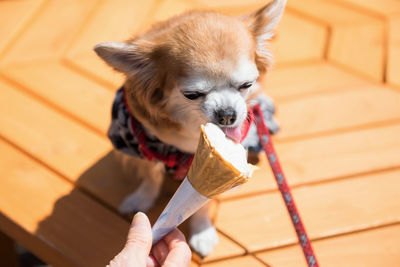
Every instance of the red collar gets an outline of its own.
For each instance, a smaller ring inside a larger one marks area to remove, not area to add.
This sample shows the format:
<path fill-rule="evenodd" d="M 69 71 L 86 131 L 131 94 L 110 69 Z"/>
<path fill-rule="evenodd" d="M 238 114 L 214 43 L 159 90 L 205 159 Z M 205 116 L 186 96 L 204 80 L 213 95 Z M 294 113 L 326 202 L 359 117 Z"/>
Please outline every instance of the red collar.
<path fill-rule="evenodd" d="M 254 107 L 250 107 L 249 109 L 248 107 L 248 113 L 247 117 L 242 126 L 241 130 L 242 136 L 240 142 L 241 142 L 247 137 L 250 127 L 254 120 L 254 113 L 253 111 Z"/>

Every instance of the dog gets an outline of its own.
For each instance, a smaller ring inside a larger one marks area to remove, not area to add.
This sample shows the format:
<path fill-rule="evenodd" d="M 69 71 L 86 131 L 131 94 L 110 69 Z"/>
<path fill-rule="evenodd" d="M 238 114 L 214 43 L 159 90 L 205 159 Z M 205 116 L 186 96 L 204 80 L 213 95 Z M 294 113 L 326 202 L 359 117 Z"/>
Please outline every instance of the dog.
<path fill-rule="evenodd" d="M 98 56 L 114 69 L 124 74 L 126 78 L 122 88 L 118 91 L 112 112 L 113 119 L 108 134 L 116 149 L 131 156 L 126 160 L 138 170 L 138 174 L 143 180 L 138 189 L 124 199 L 119 209 L 121 213 L 131 213 L 135 211 L 147 211 L 152 205 L 159 194 L 166 170 L 172 170 L 184 176 L 184 171 L 179 169 L 182 164 L 190 166 L 190 160 L 198 145 L 201 125 L 210 122 L 217 124 L 232 140 L 241 141 L 241 128 L 247 117 L 248 105 L 259 87 L 259 81 L 272 64 L 271 55 L 266 44 L 271 38 L 284 10 L 286 0 L 275 0 L 251 14 L 235 17 L 209 11 L 190 11 L 154 25 L 147 31 L 123 42 L 109 42 L 96 45 L 94 49 Z M 193 249 L 203 257 L 210 253 L 218 241 L 217 233 L 208 215 L 208 206 L 205 206 L 192 216 L 190 225 L 191 235 L 189 242 Z M 273 121 L 268 124 L 272 133 L 278 129 Z M 267 110 L 271 115 L 274 111 L 272 103 L 267 104 Z"/>

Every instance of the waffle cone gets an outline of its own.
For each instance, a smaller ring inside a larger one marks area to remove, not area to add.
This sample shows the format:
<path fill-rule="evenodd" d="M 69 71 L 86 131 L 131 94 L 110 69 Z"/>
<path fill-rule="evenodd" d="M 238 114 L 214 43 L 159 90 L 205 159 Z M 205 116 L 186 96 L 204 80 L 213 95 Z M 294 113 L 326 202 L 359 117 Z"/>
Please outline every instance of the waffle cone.
<path fill-rule="evenodd" d="M 205 132 L 204 125 L 201 128 L 201 134 L 199 144 L 195 155 L 187 176 L 189 181 L 196 190 L 203 195 L 209 198 L 213 197 L 248 181 L 249 176 L 235 168 L 232 164 L 224 159 L 212 145 Z M 250 164 L 250 168 L 252 169 L 255 167 Z"/>

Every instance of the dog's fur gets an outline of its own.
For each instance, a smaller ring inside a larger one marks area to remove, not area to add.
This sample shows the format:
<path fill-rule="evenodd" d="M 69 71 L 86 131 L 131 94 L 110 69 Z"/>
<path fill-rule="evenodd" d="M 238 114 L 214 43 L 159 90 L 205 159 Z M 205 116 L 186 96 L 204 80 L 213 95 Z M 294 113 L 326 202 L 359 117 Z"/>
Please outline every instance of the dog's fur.
<path fill-rule="evenodd" d="M 128 106 L 133 114 L 149 132 L 167 144 L 172 145 L 185 152 L 195 153 L 200 133 L 200 125 L 210 121 L 221 125 L 217 115 L 219 110 L 234 109 L 235 115 L 233 122 L 222 127 L 240 127 L 247 115 L 247 100 L 258 88 L 257 82 L 271 64 L 271 57 L 265 43 L 273 36 L 273 32 L 283 12 L 286 0 L 274 0 L 273 2 L 253 13 L 239 17 L 234 17 L 212 12 L 191 11 L 154 25 L 150 30 L 127 41 L 118 43 L 103 43 L 96 46 L 95 51 L 104 61 L 115 69 L 125 74 L 126 78 L 124 85 Z M 158 195 L 163 180 L 165 169 L 162 163 L 152 162 L 137 158 L 130 158 L 131 163 L 141 170 L 143 181 L 139 189 L 124 200 L 120 207 L 122 213 L 149 209 Z M 216 232 L 208 216 L 207 206 L 193 216 L 191 223 L 192 236 L 190 242 L 193 248 L 203 256 L 211 252 L 218 239 Z"/>

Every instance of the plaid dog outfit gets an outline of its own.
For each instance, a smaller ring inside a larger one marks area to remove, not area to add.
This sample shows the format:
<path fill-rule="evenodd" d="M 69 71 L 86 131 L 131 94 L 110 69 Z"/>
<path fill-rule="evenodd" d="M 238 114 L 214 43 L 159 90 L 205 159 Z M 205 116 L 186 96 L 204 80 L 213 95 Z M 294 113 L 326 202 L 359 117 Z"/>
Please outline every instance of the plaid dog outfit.
<path fill-rule="evenodd" d="M 123 86 L 117 91 L 112 108 L 112 120 L 108 132 L 108 136 L 112 143 L 115 149 L 131 156 L 143 158 L 150 160 L 158 160 L 165 163 L 167 171 L 173 173 L 173 178 L 180 181 L 184 179 L 193 159 L 193 154 L 183 152 L 173 146 L 164 143 L 154 136 L 150 134 L 132 114 L 129 110 L 125 98 Z M 252 104 L 260 104 L 264 117 L 266 123 L 271 132 L 275 133 L 279 128 L 273 117 L 275 111 L 271 99 L 261 94 Z M 257 130 L 252 120 L 252 112 L 250 107 L 249 112 L 249 120 L 248 124 L 249 128 L 247 134 L 242 142 L 245 148 L 252 152 L 260 152 L 262 147 L 258 139 Z"/>

